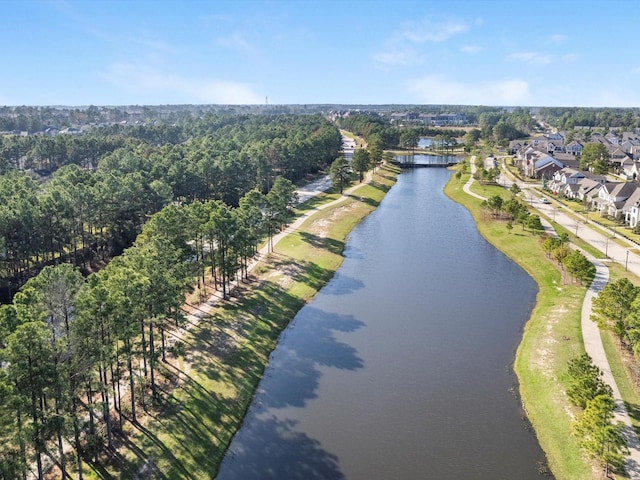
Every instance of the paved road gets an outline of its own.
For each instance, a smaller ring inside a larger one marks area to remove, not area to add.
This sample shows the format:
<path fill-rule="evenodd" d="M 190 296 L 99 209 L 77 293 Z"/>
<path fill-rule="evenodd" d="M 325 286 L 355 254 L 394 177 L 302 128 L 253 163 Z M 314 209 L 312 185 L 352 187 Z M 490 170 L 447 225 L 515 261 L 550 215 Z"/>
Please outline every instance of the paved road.
<path fill-rule="evenodd" d="M 298 203 L 302 203 L 327 190 L 331 187 L 331 180 L 329 174 L 311 183 L 299 188 L 297 191 L 299 200 Z M 343 149 L 344 155 L 347 160 L 350 161 L 355 150 L 356 144 L 356 140 L 342 134 Z"/>
<path fill-rule="evenodd" d="M 596 267 L 596 275 L 585 296 L 581 316 L 581 324 L 583 341 L 587 354 L 592 358 L 593 362 L 603 373 L 603 380 L 612 388 L 615 405 L 615 421 L 620 421 L 624 425 L 622 433 L 629 449 L 629 454 L 625 462 L 625 469 L 629 479 L 640 480 L 640 441 L 634 429 L 614 378 L 602 343 L 599 327 L 591 318 L 593 299 L 609 281 L 609 271 L 604 262 L 616 261 L 624 265 L 634 273 L 640 272 L 640 258 L 628 250 L 635 244 L 625 240 L 626 248 L 613 241 L 614 232 L 606 229 L 595 231 L 583 221 L 577 221 L 568 214 L 572 211 L 551 199 L 549 204 L 543 202 L 544 195 L 530 189 L 528 185 L 518 181 L 524 197 L 531 205 L 597 249 L 601 250 L 605 255 L 605 259 L 598 259 L 581 250 Z M 473 172 L 475 172 L 475 157 L 471 158 L 472 176 L 464 187 L 464 191 L 478 198 L 485 198 L 470 191 L 470 186 L 473 182 Z M 503 170 L 498 183 L 509 189 L 513 180 L 505 175 Z M 549 222 L 543 219 L 541 220 L 547 231 L 554 231 Z M 490 169 L 493 165 L 484 167 Z"/>

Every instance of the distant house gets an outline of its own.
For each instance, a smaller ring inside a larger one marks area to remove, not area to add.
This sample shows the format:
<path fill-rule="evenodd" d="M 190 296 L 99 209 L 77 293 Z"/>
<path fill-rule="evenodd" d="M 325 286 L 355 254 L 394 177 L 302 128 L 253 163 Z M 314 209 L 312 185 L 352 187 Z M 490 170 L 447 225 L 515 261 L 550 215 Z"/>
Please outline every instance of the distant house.
<path fill-rule="evenodd" d="M 583 145 L 579 142 L 574 140 L 565 146 L 565 153 L 570 154 L 574 156 L 578 156 L 581 155 L 583 149 Z"/>
<path fill-rule="evenodd" d="M 516 154 L 525 148 L 528 144 L 526 141 L 518 140 L 509 141 L 508 152 L 511 156 Z"/>
<path fill-rule="evenodd" d="M 74 127 L 66 127 L 68 128 L 61 129 L 59 133 L 61 134 L 78 135 L 79 135 L 83 132 L 79 129 Z"/>
<path fill-rule="evenodd" d="M 617 135 L 612 132 L 610 132 L 606 134 L 605 137 L 612 145 L 618 145 L 620 141 L 620 139 Z"/>
<path fill-rule="evenodd" d="M 573 155 L 568 153 L 553 153 L 553 157 L 562 163 L 564 167 L 568 167 L 576 169 L 579 169 L 579 159 Z"/>
<path fill-rule="evenodd" d="M 431 113 L 427 114 L 421 114 L 418 119 L 423 123 L 427 125 L 440 126 L 448 126 L 463 125 L 468 124 L 468 119 L 465 114 L 455 113 Z"/>
<path fill-rule="evenodd" d="M 555 173 L 563 168 L 564 166 L 560 161 L 550 156 L 545 156 L 537 160 L 534 164 L 534 171 L 533 178 L 543 179 L 551 179 Z"/>
<path fill-rule="evenodd" d="M 633 180 L 640 179 L 640 161 L 634 160 L 629 159 L 623 163 L 622 168 L 621 174 L 625 176 L 629 180 Z"/>
<path fill-rule="evenodd" d="M 622 148 L 633 160 L 640 158 L 640 140 L 636 139 L 627 139 L 620 144 L 620 148 Z"/>
<path fill-rule="evenodd" d="M 537 148 L 546 151 L 549 140 L 545 135 L 539 135 L 531 139 L 530 144 L 535 148 Z"/>

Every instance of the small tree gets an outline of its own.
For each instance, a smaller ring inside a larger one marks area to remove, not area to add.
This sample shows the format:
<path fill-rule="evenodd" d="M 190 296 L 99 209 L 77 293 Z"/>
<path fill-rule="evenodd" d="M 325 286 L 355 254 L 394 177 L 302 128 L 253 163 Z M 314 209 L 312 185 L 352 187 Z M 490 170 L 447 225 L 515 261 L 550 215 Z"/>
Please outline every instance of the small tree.
<path fill-rule="evenodd" d="M 568 366 L 568 374 L 571 380 L 567 392 L 567 396 L 572 404 L 584 409 L 589 401 L 600 395 L 612 395 L 611 387 L 602 380 L 602 371 L 592 363 L 591 357 L 586 353 L 571 360 Z"/>
<path fill-rule="evenodd" d="M 359 177 L 359 181 L 362 182 L 365 173 L 370 167 L 370 156 L 368 151 L 364 149 L 358 149 L 353 153 L 352 164 L 353 169 L 357 172 Z"/>
<path fill-rule="evenodd" d="M 527 228 L 531 230 L 532 232 L 537 233 L 544 231 L 544 228 L 538 215 L 528 215 L 525 222 Z"/>
<path fill-rule="evenodd" d="M 563 260 L 563 264 L 569 273 L 580 282 L 581 286 L 585 282 L 593 278 L 595 274 L 595 266 L 580 252 L 576 250 L 572 250 Z"/>
<path fill-rule="evenodd" d="M 596 459 L 603 467 L 607 478 L 611 468 L 618 470 L 624 466 L 624 455 L 629 453 L 621 433 L 622 429 L 622 423 L 613 424 L 615 403 L 611 395 L 599 395 L 588 402 L 583 413 L 574 424 L 574 435 L 579 438 L 579 444 L 591 458 Z"/>
<path fill-rule="evenodd" d="M 561 244 L 552 249 L 551 254 L 554 260 L 559 263 L 563 270 L 564 268 L 564 261 L 571 251 L 568 245 L 564 244 Z"/>
<path fill-rule="evenodd" d="M 613 331 L 621 342 L 627 342 L 628 318 L 633 309 L 634 302 L 640 292 L 640 287 L 634 286 L 626 277 L 613 282 L 608 283 L 593 300 L 592 305 L 593 319 L 598 322 L 601 327 L 606 327 Z"/>
<path fill-rule="evenodd" d="M 349 184 L 351 177 L 351 169 L 349 164 L 347 160 L 343 157 L 338 157 L 331 165 L 330 170 L 330 174 L 333 186 L 339 189 L 340 193 L 342 194 L 345 186 Z"/>
<path fill-rule="evenodd" d="M 503 208 L 504 201 L 500 195 L 492 195 L 487 201 L 487 207 L 491 212 L 493 216 L 498 216 L 502 212 Z"/>

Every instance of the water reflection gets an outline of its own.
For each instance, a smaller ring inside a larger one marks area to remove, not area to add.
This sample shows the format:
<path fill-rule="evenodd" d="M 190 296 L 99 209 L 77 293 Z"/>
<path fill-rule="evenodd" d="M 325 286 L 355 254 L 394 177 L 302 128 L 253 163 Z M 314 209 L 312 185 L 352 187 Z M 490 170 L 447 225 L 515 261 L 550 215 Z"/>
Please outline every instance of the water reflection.
<path fill-rule="evenodd" d="M 242 429 L 238 433 L 222 466 L 218 479 L 291 478 L 367 480 L 381 478 L 405 479 L 426 478 L 494 479 L 499 478 L 538 479 L 537 464 L 545 459 L 525 420 L 515 393 L 518 385 L 510 367 L 524 324 L 534 303 L 537 289 L 530 277 L 480 236 L 468 212 L 444 196 L 442 188 L 452 172 L 428 168 L 404 172 L 378 209 L 353 231 L 345 248 L 345 261 L 330 283 L 299 314 L 282 336 Z"/>

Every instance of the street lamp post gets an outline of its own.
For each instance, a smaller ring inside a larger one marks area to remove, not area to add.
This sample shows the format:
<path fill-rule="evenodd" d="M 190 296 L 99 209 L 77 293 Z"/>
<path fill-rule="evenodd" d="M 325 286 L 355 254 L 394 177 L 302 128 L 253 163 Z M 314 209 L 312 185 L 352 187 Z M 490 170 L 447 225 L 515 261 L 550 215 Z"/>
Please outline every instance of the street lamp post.
<path fill-rule="evenodd" d="M 605 257 L 609 258 L 608 257 L 608 243 L 610 238 L 613 239 L 615 238 L 615 235 L 614 235 L 610 237 L 607 234 L 606 238 L 605 253 Z"/>
<path fill-rule="evenodd" d="M 628 261 L 629 254 L 629 250 L 626 251 L 625 267 L 625 271 L 627 271 Z"/>

